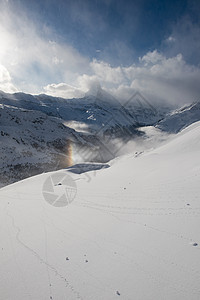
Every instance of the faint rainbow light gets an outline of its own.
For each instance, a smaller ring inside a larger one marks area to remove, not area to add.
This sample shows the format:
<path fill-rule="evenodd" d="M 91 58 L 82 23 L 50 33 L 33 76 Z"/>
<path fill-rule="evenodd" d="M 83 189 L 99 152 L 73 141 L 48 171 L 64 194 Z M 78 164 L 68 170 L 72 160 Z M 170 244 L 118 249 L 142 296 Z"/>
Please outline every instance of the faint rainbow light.
<path fill-rule="evenodd" d="M 67 167 L 69 167 L 73 165 L 74 164 L 73 161 L 73 145 L 71 141 L 69 139 L 67 142 L 67 148 L 66 161 Z"/>

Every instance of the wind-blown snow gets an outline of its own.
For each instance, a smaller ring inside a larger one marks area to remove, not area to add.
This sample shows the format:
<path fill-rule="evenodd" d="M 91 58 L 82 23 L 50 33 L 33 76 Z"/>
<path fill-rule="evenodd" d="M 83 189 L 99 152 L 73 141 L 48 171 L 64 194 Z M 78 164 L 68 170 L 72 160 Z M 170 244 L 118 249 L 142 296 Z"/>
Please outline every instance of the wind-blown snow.
<path fill-rule="evenodd" d="M 108 169 L 79 174 L 70 173 L 66 170 L 61 170 L 71 176 L 77 184 L 77 195 L 73 202 L 66 207 L 58 208 L 52 206 L 45 201 L 42 195 L 43 184 L 48 177 L 56 172 L 39 175 L 1 189 L 0 194 L 0 230 L 1 252 L 0 265 L 1 299 L 82 299 L 89 300 L 116 299 L 120 298 L 125 300 L 142 299 L 198 300 L 200 296 L 200 187 L 200 122 L 197 122 L 181 132 L 169 142 L 159 148 L 139 155 L 133 154 L 114 161 Z"/>

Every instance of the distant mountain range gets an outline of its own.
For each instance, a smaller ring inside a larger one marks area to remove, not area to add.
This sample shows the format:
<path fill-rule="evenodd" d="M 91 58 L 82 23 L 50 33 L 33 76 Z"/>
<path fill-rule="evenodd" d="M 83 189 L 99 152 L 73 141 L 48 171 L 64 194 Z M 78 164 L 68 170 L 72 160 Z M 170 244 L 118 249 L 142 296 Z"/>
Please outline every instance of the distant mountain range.
<path fill-rule="evenodd" d="M 199 102 L 195 102 L 189 105 L 185 105 L 185 106 L 173 111 L 166 115 L 166 117 L 159 122 L 158 123 L 157 127 L 162 130 L 171 133 L 177 133 L 181 130 L 195 122 L 200 120 L 200 100 Z"/>
<path fill-rule="evenodd" d="M 0 179 L 1 186 L 39 173 L 71 166 L 75 162 L 71 159 L 75 157 L 77 162 L 89 161 L 102 162 L 106 162 L 118 155 L 118 149 L 115 142 L 127 143 L 130 139 L 135 139 L 144 135 L 141 127 L 146 126 L 155 126 L 164 131 L 171 133 L 176 133 L 196 121 L 200 120 L 200 101 L 174 111 L 171 107 L 165 107 L 161 105 L 152 106 L 143 96 L 137 93 L 130 98 L 127 102 L 121 103 L 100 88 L 95 94 L 87 93 L 84 98 L 76 99 L 66 99 L 42 95 L 33 95 L 21 93 L 9 94 L 0 91 L 0 166 L 1 170 Z"/>

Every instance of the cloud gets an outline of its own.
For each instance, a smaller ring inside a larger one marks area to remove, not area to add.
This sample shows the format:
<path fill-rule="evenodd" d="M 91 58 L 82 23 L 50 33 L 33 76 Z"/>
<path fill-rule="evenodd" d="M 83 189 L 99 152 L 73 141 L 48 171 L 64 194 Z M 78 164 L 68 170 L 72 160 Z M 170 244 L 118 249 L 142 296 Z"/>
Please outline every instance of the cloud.
<path fill-rule="evenodd" d="M 43 86 L 55 81 L 58 83 L 66 80 L 69 84 L 73 82 L 77 76 L 86 72 L 88 68 L 89 62 L 88 58 L 84 57 L 75 49 L 71 46 L 58 40 L 57 37 L 50 28 L 33 22 L 26 14 L 23 10 L 17 9 L 8 3 L 1 6 L 0 17 L 0 34 L 1 38 L 0 57 L 0 62 L 8 71 L 13 80 L 13 84 L 20 90 L 35 93 L 40 92 Z"/>
<path fill-rule="evenodd" d="M 89 75 L 85 74 L 83 75 L 78 77 L 77 80 L 77 85 L 79 85 L 81 90 L 84 90 L 82 91 L 86 92 L 90 90 L 98 89 L 99 86 L 100 88 L 100 84 L 99 77 L 96 75 Z"/>
<path fill-rule="evenodd" d="M 11 77 L 8 71 L 4 66 L 0 64 L 0 90 L 3 90 L 5 92 L 10 92 L 8 93 L 16 92 L 17 90 L 17 88 L 13 85 Z"/>
<path fill-rule="evenodd" d="M 90 75 L 85 74 L 84 75 L 78 76 L 75 82 L 76 86 L 79 86 L 77 87 L 73 86 L 66 83 L 52 84 L 50 84 L 44 87 L 44 90 L 46 94 L 53 96 L 61 97 L 66 98 L 79 98 L 84 97 L 87 92 L 91 95 L 96 95 L 98 90 L 101 86 L 99 81 L 98 76 L 94 75 L 88 76 Z"/>
<path fill-rule="evenodd" d="M 162 61 L 164 58 L 162 54 L 161 54 L 157 52 L 159 51 L 155 50 L 151 52 L 149 52 L 141 58 L 139 58 L 140 61 L 145 63 L 145 67 L 146 66 L 150 64 L 155 64 Z"/>
<path fill-rule="evenodd" d="M 0 82 L 2 83 L 11 81 L 11 78 L 9 73 L 7 69 L 2 65 L 0 65 Z"/>
<path fill-rule="evenodd" d="M 173 23 L 171 33 L 170 35 L 167 39 L 163 41 L 162 50 L 167 56 L 175 56 L 179 53 L 183 53 L 182 54 L 184 58 L 187 63 L 199 65 L 200 57 L 200 38 L 199 40 L 200 32 L 200 26 L 199 15 L 198 17 L 198 21 L 196 22 L 189 17 L 190 16 L 185 16 L 180 19 L 174 24 Z"/>
<path fill-rule="evenodd" d="M 90 66 L 92 70 L 99 80 L 106 82 L 115 84 L 119 84 L 123 79 L 124 78 L 123 74 L 122 69 L 121 67 L 117 67 L 113 68 L 107 63 L 102 61 L 98 62 L 95 58 L 90 64 Z"/>
<path fill-rule="evenodd" d="M 121 65 L 121 61 L 112 65 L 109 61 L 109 56 L 106 49 L 102 49 L 98 54 L 99 60 L 83 56 L 73 47 L 66 43 L 62 42 L 55 33 L 47 26 L 40 22 L 33 22 L 22 9 L 16 8 L 5 1 L 5 5 L 2 5 L 0 13 L 0 34 L 1 38 L 0 57 L 0 88 L 5 91 L 21 91 L 33 93 L 38 93 L 45 92 L 51 95 L 67 98 L 80 97 L 89 90 L 94 93 L 100 85 L 107 91 L 111 93 L 119 99 L 125 100 L 138 90 L 141 93 L 150 101 L 156 101 L 178 103 L 184 103 L 193 101 L 199 99 L 200 91 L 200 68 L 198 64 L 195 65 L 193 57 L 199 61 L 200 57 L 200 41 L 199 43 L 200 30 L 198 24 L 193 22 L 187 17 L 182 18 L 174 25 L 168 38 L 164 38 L 162 51 L 154 50 L 148 52 L 130 64 L 132 50 L 122 47 L 123 43 L 121 44 L 117 42 L 112 45 L 121 58 L 123 54 L 128 57 L 129 65 Z M 86 21 L 88 28 L 91 28 L 93 18 L 92 11 L 90 11 L 91 17 L 90 21 L 85 20 L 85 16 L 82 16 L 81 22 Z M 111 51 L 112 56 L 115 52 Z"/>
<path fill-rule="evenodd" d="M 158 102 L 180 104 L 188 103 L 200 99 L 200 68 L 186 63 L 181 53 L 173 57 L 167 58 L 164 54 L 160 53 L 156 50 L 153 51 L 147 53 L 139 59 L 138 63 L 127 67 L 120 66 L 114 67 L 103 61 L 93 60 L 90 64 L 90 74 L 85 74 L 78 76 L 74 82 L 77 88 L 73 88 L 67 84 L 55 85 L 50 85 L 44 90 L 52 95 L 57 95 L 65 97 L 79 97 L 89 90 L 93 95 L 100 85 L 108 92 L 112 94 L 118 99 L 123 101 L 128 99 L 134 93 L 138 91 L 144 95 L 150 102 Z"/>
<path fill-rule="evenodd" d="M 61 83 L 57 84 L 50 84 L 44 87 L 45 93 L 52 96 L 60 97 L 69 99 L 72 98 L 77 98 L 82 97 L 84 96 L 84 92 L 78 88 L 75 87 L 67 84 L 65 83 Z"/>
<path fill-rule="evenodd" d="M 121 100 L 127 100 L 131 95 L 137 91 L 143 94 L 146 98 L 152 102 L 156 102 L 157 101 L 165 103 L 179 103 L 181 104 L 194 101 L 200 99 L 200 68 L 187 64 L 180 53 L 173 57 L 167 58 L 164 54 L 160 53 L 156 50 L 146 53 L 143 57 L 139 58 L 139 62 L 128 67 L 113 67 L 107 63 L 95 60 L 89 64 L 93 73 L 91 76 L 87 75 L 79 76 L 79 83 L 87 79 L 87 81 L 91 80 L 100 82 L 102 87 Z"/>
<path fill-rule="evenodd" d="M 169 36 L 166 40 L 167 43 L 172 43 L 176 41 L 176 40 L 173 36 Z"/>

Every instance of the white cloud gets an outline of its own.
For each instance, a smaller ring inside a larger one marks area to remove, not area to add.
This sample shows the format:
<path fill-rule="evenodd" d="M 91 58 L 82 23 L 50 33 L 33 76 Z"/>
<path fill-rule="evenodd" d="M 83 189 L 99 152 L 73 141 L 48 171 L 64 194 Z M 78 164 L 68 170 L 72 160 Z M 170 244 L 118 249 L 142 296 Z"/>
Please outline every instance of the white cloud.
<path fill-rule="evenodd" d="M 194 41 L 198 45 L 197 36 L 199 36 L 199 28 L 194 29 L 188 20 L 188 31 L 187 38 L 188 48 L 182 40 L 184 52 L 176 46 L 180 43 L 182 34 L 186 30 L 183 23 L 178 31 L 177 26 L 168 39 L 168 44 L 173 45 L 171 53 L 159 52 L 156 50 L 146 53 L 143 57 L 139 58 L 138 62 L 129 66 L 113 66 L 104 61 L 90 60 L 82 55 L 74 48 L 64 43 L 56 42 L 51 31 L 48 27 L 37 28 L 37 25 L 32 23 L 23 11 L 13 11 L 9 5 L 1 9 L 0 14 L 0 34 L 1 38 L 0 57 L 0 88 L 5 91 L 12 91 L 21 90 L 25 92 L 36 93 L 45 92 L 51 95 L 67 98 L 80 97 L 84 95 L 88 90 L 95 91 L 100 84 L 105 89 L 113 94 L 120 99 L 126 99 L 132 95 L 135 91 L 141 92 L 148 100 L 153 101 L 189 102 L 199 99 L 200 91 L 200 68 L 197 66 L 193 66 L 186 62 L 184 53 L 189 52 L 190 42 L 194 45 Z M 193 31 L 193 35 L 189 34 Z M 128 54 L 125 50 L 124 53 Z"/>
<path fill-rule="evenodd" d="M 46 27 L 37 28 L 37 24 L 34 24 L 26 15 L 23 11 L 16 11 L 10 6 L 9 5 L 1 7 L 0 16 L 0 34 L 1 38 L 0 57 L 0 63 L 2 63 L 8 71 L 13 79 L 14 84 L 21 90 L 34 93 L 40 92 L 43 86 L 56 81 L 67 81 L 69 84 L 73 82 L 78 75 L 87 71 L 89 64 L 89 60 L 81 55 L 78 51 L 69 45 L 52 40 L 52 36 L 54 36 L 50 29 Z"/>
<path fill-rule="evenodd" d="M 156 63 L 164 60 L 164 56 L 161 54 L 157 52 L 159 51 L 155 50 L 151 52 L 149 52 L 141 58 L 139 59 L 140 61 L 145 63 L 145 65 L 151 64 L 155 64 Z"/>
<path fill-rule="evenodd" d="M 113 68 L 107 63 L 102 61 L 98 62 L 97 60 L 93 60 L 90 64 L 90 66 L 95 75 L 101 80 L 110 83 L 119 84 L 123 79 L 124 76 L 123 75 L 122 68 L 120 67 Z"/>
<path fill-rule="evenodd" d="M 199 99 L 200 91 L 200 70 L 198 67 L 192 66 L 186 63 L 182 55 L 180 54 L 170 58 L 166 57 L 162 54 L 156 51 L 149 52 L 140 59 L 138 64 L 127 67 L 112 67 L 108 64 L 104 62 L 94 60 L 90 65 L 93 72 L 91 76 L 87 75 L 79 76 L 79 87 L 82 89 L 88 85 L 83 85 L 84 81 L 90 82 L 100 82 L 103 88 L 115 95 L 117 98 L 126 100 L 134 93 L 138 91 L 151 101 L 159 101 L 175 103 L 182 103 L 191 102 Z"/>
<path fill-rule="evenodd" d="M 173 36 L 169 36 L 166 40 L 166 42 L 172 43 L 176 41 L 176 40 Z"/>
<path fill-rule="evenodd" d="M 180 19 L 176 23 L 172 25 L 172 30 L 171 34 L 168 38 L 168 39 L 163 41 L 163 50 L 166 54 L 168 56 L 175 56 L 179 53 L 182 53 L 187 63 L 199 65 L 200 57 L 200 38 L 199 40 L 200 32 L 200 22 L 199 17 L 195 23 L 189 16 L 185 16 Z M 195 12 L 198 14 L 198 8 Z M 200 1 L 195 1 L 197 2 L 196 4 Z"/>
<path fill-rule="evenodd" d="M 50 84 L 44 87 L 44 89 L 45 93 L 52 96 L 56 96 L 66 98 L 79 98 L 84 97 L 87 92 L 89 91 L 89 95 L 90 94 L 96 95 L 97 91 L 100 86 L 100 83 L 98 79 L 98 76 L 94 75 L 88 76 L 90 75 L 85 74 L 77 77 L 76 81 L 76 85 L 79 86 L 78 88 L 74 86 L 70 85 L 66 83 L 52 84 Z"/>
<path fill-rule="evenodd" d="M 52 58 L 52 62 L 56 65 L 61 64 L 64 62 L 61 58 L 61 60 L 56 56 Z"/>
<path fill-rule="evenodd" d="M 11 77 L 7 69 L 2 65 L 0 65 L 0 82 L 2 83 L 6 82 L 11 81 Z"/>
<path fill-rule="evenodd" d="M 77 88 L 73 86 L 69 85 L 65 83 L 61 83 L 57 84 L 50 84 L 44 87 L 45 93 L 52 96 L 61 97 L 70 99 L 71 98 L 75 98 L 82 97 L 84 96 L 84 92 Z"/>
<path fill-rule="evenodd" d="M 8 71 L 4 66 L 0 64 L 0 90 L 2 90 L 6 92 L 11 92 L 9 93 L 16 92 L 17 90 L 17 88 L 13 85 L 11 77 Z"/>
<path fill-rule="evenodd" d="M 79 88 L 85 92 L 89 91 L 89 90 L 91 91 L 97 89 L 100 85 L 99 77 L 96 75 L 89 75 L 85 74 L 83 75 L 78 77 L 77 80 L 77 85 L 81 87 Z"/>

